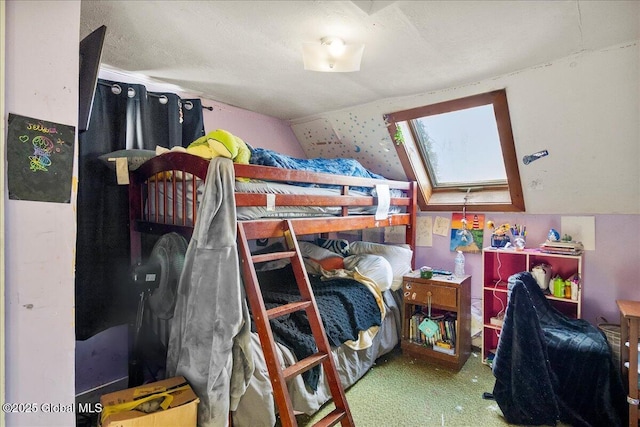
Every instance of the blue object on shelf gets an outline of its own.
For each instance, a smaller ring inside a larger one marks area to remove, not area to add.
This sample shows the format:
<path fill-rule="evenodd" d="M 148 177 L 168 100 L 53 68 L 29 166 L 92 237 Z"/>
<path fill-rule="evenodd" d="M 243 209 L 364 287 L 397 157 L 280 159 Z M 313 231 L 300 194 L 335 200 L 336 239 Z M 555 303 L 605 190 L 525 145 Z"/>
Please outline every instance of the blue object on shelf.
<path fill-rule="evenodd" d="M 508 235 L 497 235 L 493 234 L 491 237 L 491 247 L 498 248 L 506 247 L 507 243 L 510 243 L 510 239 Z"/>

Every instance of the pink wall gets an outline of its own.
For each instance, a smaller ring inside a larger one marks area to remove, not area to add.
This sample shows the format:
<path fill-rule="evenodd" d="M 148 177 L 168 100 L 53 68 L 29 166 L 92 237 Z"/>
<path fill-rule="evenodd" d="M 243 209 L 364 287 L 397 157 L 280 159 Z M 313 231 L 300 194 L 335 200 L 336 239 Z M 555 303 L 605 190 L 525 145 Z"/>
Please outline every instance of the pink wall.
<path fill-rule="evenodd" d="M 219 128 L 224 129 L 239 137 L 252 146 L 258 148 L 266 148 L 298 158 L 306 158 L 304 151 L 294 134 L 288 122 L 268 116 L 209 100 L 202 99 L 203 106 L 212 106 L 214 111 L 203 110 L 205 126 L 205 132 L 209 132 Z"/>
<path fill-rule="evenodd" d="M 583 266 L 584 275 L 583 292 L 583 318 L 595 324 L 597 317 L 602 316 L 613 322 L 618 322 L 619 315 L 615 301 L 619 299 L 640 299 L 640 288 L 638 284 L 640 277 L 640 249 L 638 238 L 640 227 L 640 215 L 588 215 L 595 217 L 595 250 L 585 251 Z M 535 247 L 544 241 L 550 228 L 560 229 L 562 215 L 492 214 L 487 214 L 484 218 L 494 220 L 496 224 L 509 223 L 527 224 L 527 243 L 529 247 Z M 433 247 L 416 247 L 416 268 L 425 265 L 452 270 L 454 255 L 449 249 L 449 238 L 433 234 Z M 472 275 L 472 298 L 478 301 L 481 297 L 481 287 L 482 263 L 481 254 L 466 254 L 466 273 Z M 490 246 L 490 232 L 485 229 L 484 247 Z M 428 214 L 421 215 L 450 217 L 450 213 Z"/>
<path fill-rule="evenodd" d="M 2 414 L 8 426 L 75 426 L 74 399 L 74 291 L 76 223 L 75 203 L 78 173 L 74 173 L 71 203 L 52 203 L 8 199 L 6 188 L 4 193 L 5 239 L 5 276 L 5 304 L 0 315 L 4 316 L 5 337 L 4 356 L 6 365 L 5 394 L 2 402 L 29 404 L 20 411 L 0 414 L 0 425 L 4 425 Z M 6 6 L 6 25 L 2 29 L 5 33 L 6 61 L 5 87 L 0 87 L 0 93 L 5 103 L 5 117 L 0 118 L 6 123 L 6 112 L 76 127 L 78 119 L 78 59 L 80 1 L 10 1 L 1 3 Z M 6 150 L 4 134 L 2 136 L 2 150 Z M 7 171 L 4 163 L 0 173 Z"/>

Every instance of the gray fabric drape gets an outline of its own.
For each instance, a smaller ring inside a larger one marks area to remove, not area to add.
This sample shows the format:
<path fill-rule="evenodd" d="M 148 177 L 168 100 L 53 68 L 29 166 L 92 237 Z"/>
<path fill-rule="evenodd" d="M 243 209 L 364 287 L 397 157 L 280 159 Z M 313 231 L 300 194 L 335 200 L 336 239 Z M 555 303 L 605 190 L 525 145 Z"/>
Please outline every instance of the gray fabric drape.
<path fill-rule="evenodd" d="M 234 410 L 253 373 L 253 361 L 250 344 L 250 320 L 241 279 L 236 240 L 236 211 L 234 195 L 234 171 L 232 160 L 219 157 L 211 160 L 204 190 L 193 235 L 187 250 L 184 267 L 180 280 L 172 325 L 167 358 L 167 376 L 182 375 L 188 380 L 201 401 L 198 408 L 198 425 L 202 427 L 227 426 L 229 410 Z"/>

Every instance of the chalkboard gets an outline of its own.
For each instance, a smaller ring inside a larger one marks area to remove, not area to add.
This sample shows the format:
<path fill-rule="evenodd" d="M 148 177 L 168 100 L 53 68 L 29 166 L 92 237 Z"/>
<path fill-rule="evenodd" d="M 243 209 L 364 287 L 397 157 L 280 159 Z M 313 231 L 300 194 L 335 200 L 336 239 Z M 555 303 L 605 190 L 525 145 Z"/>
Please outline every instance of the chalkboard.
<path fill-rule="evenodd" d="M 9 199 L 65 203 L 69 203 L 71 198 L 72 175 L 74 152 L 75 128 L 72 126 L 59 124 L 13 114 L 8 116 L 7 155 L 8 171 L 7 176 L 9 195 Z"/>

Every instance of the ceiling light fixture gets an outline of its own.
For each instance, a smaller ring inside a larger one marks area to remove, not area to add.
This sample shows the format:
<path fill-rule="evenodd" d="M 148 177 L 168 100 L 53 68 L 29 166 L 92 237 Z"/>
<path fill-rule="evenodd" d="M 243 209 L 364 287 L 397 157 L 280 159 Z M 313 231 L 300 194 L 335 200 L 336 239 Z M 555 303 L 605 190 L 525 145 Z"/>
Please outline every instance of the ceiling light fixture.
<path fill-rule="evenodd" d="M 308 70 L 326 72 L 351 72 L 360 70 L 360 64 L 364 49 L 364 44 L 353 45 L 349 44 L 345 44 L 344 40 L 334 36 L 321 38 L 320 43 L 303 43 L 303 53 L 304 69 Z"/>

